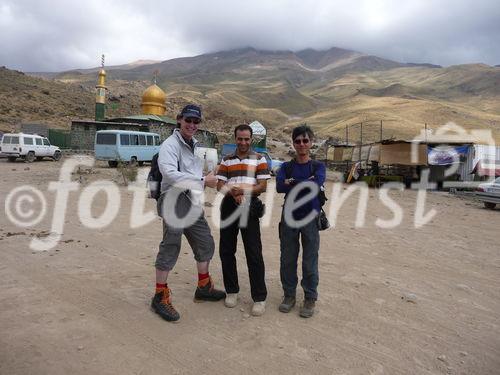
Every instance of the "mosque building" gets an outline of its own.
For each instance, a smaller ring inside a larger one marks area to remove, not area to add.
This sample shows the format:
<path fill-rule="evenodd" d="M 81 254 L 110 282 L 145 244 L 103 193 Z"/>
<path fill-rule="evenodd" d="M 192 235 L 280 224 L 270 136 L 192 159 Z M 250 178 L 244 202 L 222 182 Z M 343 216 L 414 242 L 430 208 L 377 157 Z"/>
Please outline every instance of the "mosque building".
<path fill-rule="evenodd" d="M 100 130 L 125 130 L 151 132 L 159 134 L 162 141 L 172 134 L 177 125 L 176 120 L 165 115 L 166 111 L 166 94 L 155 82 L 145 90 L 142 96 L 141 107 L 141 114 L 124 117 L 106 118 L 105 114 L 106 106 L 106 73 L 103 66 L 98 75 L 98 81 L 96 87 L 95 114 L 95 120 L 73 120 L 71 126 L 71 149 L 76 150 L 86 150 L 93 151 L 96 132 Z M 203 129 L 199 129 L 195 136 L 202 146 L 207 147 L 215 148 L 218 142 L 216 134 Z"/>

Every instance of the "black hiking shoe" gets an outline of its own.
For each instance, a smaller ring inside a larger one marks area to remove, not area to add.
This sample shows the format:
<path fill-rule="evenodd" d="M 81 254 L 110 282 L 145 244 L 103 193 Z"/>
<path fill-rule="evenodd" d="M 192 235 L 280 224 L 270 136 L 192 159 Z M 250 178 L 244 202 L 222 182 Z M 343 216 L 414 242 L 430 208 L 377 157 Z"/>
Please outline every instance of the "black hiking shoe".
<path fill-rule="evenodd" d="M 212 279 L 210 278 L 209 282 L 203 287 L 198 286 L 195 292 L 194 298 L 195 302 L 206 301 L 218 301 L 223 299 L 226 297 L 226 293 L 223 291 L 215 289 Z"/>
<path fill-rule="evenodd" d="M 315 307 L 315 300 L 310 298 L 305 298 L 303 305 L 300 310 L 299 315 L 304 318 L 309 318 L 313 316 Z"/>
<path fill-rule="evenodd" d="M 162 317 L 164 320 L 173 322 L 179 320 L 180 316 L 173 306 L 171 302 L 170 289 L 166 288 L 154 294 L 151 305 L 152 310 Z"/>
<path fill-rule="evenodd" d="M 284 297 L 280 305 L 279 306 L 279 311 L 283 313 L 287 313 L 291 311 L 291 309 L 295 306 L 296 302 L 296 298 L 292 296 L 284 296 Z"/>

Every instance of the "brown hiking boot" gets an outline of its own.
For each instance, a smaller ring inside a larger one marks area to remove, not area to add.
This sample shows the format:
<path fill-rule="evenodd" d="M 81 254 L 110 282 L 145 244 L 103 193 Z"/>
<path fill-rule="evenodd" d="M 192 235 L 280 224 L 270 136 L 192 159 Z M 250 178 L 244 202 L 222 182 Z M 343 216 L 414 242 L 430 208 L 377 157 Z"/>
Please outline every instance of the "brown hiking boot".
<path fill-rule="evenodd" d="M 299 315 L 304 318 L 309 318 L 313 316 L 315 307 L 315 300 L 310 298 L 305 298 L 303 305 L 300 310 Z"/>
<path fill-rule="evenodd" d="M 195 292 L 195 296 L 194 297 L 195 301 L 218 301 L 223 299 L 226 297 L 226 293 L 224 291 L 218 290 L 214 288 L 214 284 L 210 276 L 209 280 L 205 286 L 198 286 Z"/>
<path fill-rule="evenodd" d="M 151 307 L 154 311 L 164 319 L 168 321 L 176 321 L 180 319 L 180 315 L 175 309 L 172 304 L 171 299 L 170 289 L 168 287 L 156 292 L 152 300 Z"/>

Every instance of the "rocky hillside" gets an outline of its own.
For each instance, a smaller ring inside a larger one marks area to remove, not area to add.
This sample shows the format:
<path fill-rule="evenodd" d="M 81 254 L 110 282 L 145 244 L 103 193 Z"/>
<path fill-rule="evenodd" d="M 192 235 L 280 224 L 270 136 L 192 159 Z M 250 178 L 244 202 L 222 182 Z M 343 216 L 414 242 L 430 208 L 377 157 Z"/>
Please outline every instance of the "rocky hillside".
<path fill-rule="evenodd" d="M 304 122 L 311 124 L 322 137 L 343 137 L 346 125 L 365 122 L 364 139 L 378 138 L 380 119 L 384 125 L 384 137 L 411 138 L 423 128 L 425 123 L 432 129 L 451 120 L 467 128 L 489 128 L 500 139 L 500 68 L 479 64 L 455 66 L 445 68 L 429 64 L 401 63 L 352 51 L 336 48 L 325 51 L 306 50 L 297 52 L 285 51 L 263 51 L 247 48 L 159 62 L 150 62 L 107 68 L 107 83 L 109 87 L 108 116 L 114 116 L 140 113 L 140 96 L 156 73 L 159 86 L 168 94 L 168 115 L 173 116 L 183 104 L 194 100 L 206 107 L 207 127 L 223 132 L 235 123 L 257 119 L 263 123 L 278 137 L 287 138 L 286 132 L 294 125 Z M 96 80 L 96 69 L 61 72 L 47 80 L 4 69 L 0 69 L 0 124 L 2 128 L 25 120 L 44 120 L 61 127 L 68 126 L 71 118 L 93 118 L 93 90 Z M 352 127 L 352 139 L 356 139 L 356 127 Z"/>
<path fill-rule="evenodd" d="M 33 77 L 22 72 L 10 70 L 0 66 L 0 131 L 9 131 L 12 127 L 24 122 L 33 122 L 44 123 L 55 128 L 68 128 L 72 119 L 79 118 L 93 119 L 95 109 L 94 105 L 95 97 L 93 85 L 85 82 L 62 82 L 58 80 Z M 110 111 L 117 115 L 125 115 L 139 111 L 140 94 L 145 87 L 145 83 L 127 82 L 114 82 L 113 87 L 109 96 L 112 101 L 109 102 Z"/>

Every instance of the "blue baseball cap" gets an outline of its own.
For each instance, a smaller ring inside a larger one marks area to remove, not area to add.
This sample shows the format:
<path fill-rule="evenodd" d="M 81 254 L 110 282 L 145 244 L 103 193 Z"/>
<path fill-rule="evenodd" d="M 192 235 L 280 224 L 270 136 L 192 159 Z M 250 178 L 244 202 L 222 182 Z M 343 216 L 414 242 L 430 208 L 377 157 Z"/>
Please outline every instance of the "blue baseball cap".
<path fill-rule="evenodd" d="M 202 117 L 201 107 L 191 104 L 189 104 L 184 107 L 179 115 L 185 118 L 190 118 L 188 117 L 201 119 Z"/>

